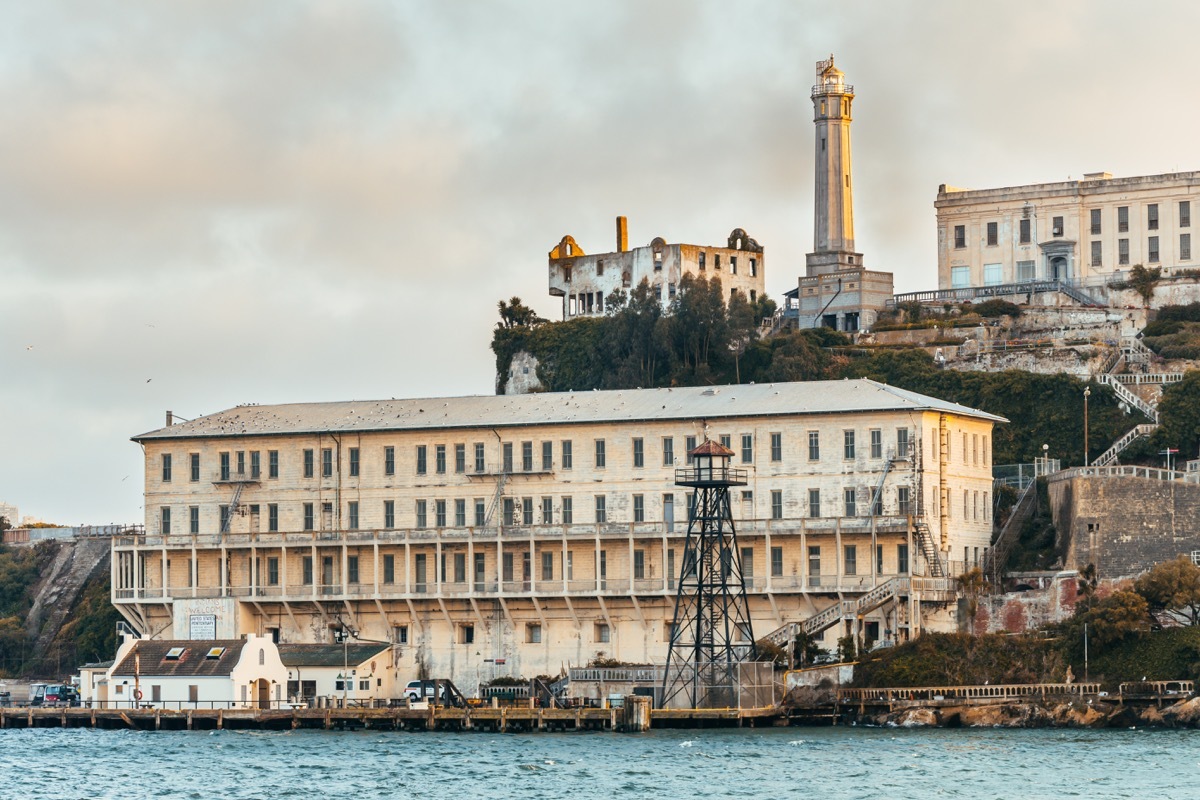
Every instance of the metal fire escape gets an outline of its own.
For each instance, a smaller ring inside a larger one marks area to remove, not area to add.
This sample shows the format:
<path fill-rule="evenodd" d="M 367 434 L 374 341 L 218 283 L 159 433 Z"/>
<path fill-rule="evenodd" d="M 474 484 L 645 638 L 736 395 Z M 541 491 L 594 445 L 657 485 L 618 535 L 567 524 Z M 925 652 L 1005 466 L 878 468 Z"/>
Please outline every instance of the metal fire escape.
<path fill-rule="evenodd" d="M 693 487 L 692 507 L 677 590 L 662 697 L 662 706 L 681 705 L 692 708 L 737 707 L 740 683 L 739 668 L 742 663 L 753 660 L 756 654 L 740 555 L 731 512 L 729 487 L 747 485 L 746 471 L 727 467 L 733 451 L 708 440 L 691 452 L 694 467 L 676 471 L 676 485 Z"/>

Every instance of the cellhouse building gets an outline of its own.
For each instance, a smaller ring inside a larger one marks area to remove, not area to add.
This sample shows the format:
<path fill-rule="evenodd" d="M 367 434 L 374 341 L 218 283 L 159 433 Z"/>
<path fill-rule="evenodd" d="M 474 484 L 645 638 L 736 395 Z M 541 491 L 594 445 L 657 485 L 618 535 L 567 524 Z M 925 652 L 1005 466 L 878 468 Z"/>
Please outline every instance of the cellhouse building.
<path fill-rule="evenodd" d="M 329 643 L 345 628 L 365 640 L 392 642 L 399 677 L 449 677 L 467 692 L 493 677 L 551 675 L 600 657 L 635 663 L 664 663 L 689 514 L 689 492 L 674 482 L 690 451 L 708 439 L 730 447 L 748 482 L 734 492 L 733 506 L 755 638 L 802 624 L 831 646 L 849 632 L 874 642 L 914 638 L 922 628 L 951 629 L 954 623 L 952 576 L 981 561 L 991 540 L 991 431 L 1001 417 L 867 380 L 709 387 L 242 406 L 182 423 L 167 415 L 167 426 L 133 437 L 145 450 L 145 531 L 113 540 L 113 602 L 130 626 L 149 639 L 231 639 L 254 633 L 285 643 Z"/>

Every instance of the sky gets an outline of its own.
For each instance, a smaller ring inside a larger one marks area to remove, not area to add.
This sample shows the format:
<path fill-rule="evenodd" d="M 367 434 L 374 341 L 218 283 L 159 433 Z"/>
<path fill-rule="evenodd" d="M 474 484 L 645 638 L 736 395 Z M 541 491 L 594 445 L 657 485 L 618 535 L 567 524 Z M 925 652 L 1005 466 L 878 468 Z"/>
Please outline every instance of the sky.
<path fill-rule="evenodd" d="M 333 2 L 71 2 L 0 0 L 0 498 L 27 515 L 67 525 L 142 521 L 143 452 L 129 437 L 162 426 L 166 409 L 188 419 L 241 404 L 493 393 L 495 361 L 488 347 L 499 300 L 517 295 L 547 318 L 560 318 L 562 306 L 547 293 L 546 253 L 567 233 L 588 253 L 614 249 L 614 216 L 628 215 L 630 240 L 720 244 L 738 226 L 764 245 L 767 292 L 775 298 L 795 285 L 812 242 L 812 88 L 816 62 L 832 53 L 856 91 L 853 128 L 856 240 L 869 268 L 893 271 L 897 292 L 937 288 L 934 201 L 939 183 L 980 188 L 1062 180 L 1101 170 L 1124 176 L 1199 169 L 1194 32 L 1200 27 L 1200 4 L 1181 2 L 892 0 L 875 2 L 605 0 Z"/>

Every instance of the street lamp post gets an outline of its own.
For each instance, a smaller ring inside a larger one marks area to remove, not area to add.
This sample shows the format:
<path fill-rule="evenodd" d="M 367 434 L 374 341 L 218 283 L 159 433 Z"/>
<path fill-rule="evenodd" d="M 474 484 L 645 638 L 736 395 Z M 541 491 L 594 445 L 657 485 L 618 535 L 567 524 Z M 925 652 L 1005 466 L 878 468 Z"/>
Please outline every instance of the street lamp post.
<path fill-rule="evenodd" d="M 1089 458 L 1088 435 L 1089 431 L 1088 418 L 1088 400 L 1090 396 L 1090 387 L 1085 386 L 1083 394 L 1084 402 L 1084 466 L 1089 466 Z"/>

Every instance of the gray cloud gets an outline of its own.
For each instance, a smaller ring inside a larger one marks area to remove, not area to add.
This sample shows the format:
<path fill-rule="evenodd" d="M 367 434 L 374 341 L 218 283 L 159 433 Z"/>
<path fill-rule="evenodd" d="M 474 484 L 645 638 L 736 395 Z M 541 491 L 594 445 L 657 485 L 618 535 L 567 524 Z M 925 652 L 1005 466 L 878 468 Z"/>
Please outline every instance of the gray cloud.
<path fill-rule="evenodd" d="M 235 2 L 13 4 L 0 8 L 0 306 L 0 498 L 64 523 L 139 518 L 141 454 L 127 437 L 159 425 L 165 408 L 189 417 L 242 403 L 491 392 L 493 359 L 487 347 L 498 298 L 519 294 L 548 317 L 559 310 L 545 287 L 545 253 L 566 232 L 592 252 L 613 246 L 612 216 L 628 214 L 632 239 L 720 242 L 732 227 L 744 227 L 767 246 L 768 289 L 776 295 L 793 285 L 811 241 L 811 89 L 814 62 L 832 51 L 858 91 L 854 128 L 857 237 L 870 265 L 893 270 L 902 291 L 934 284 L 933 201 L 938 183 L 981 187 L 1058 179 L 1100 169 L 1128 175 L 1188 168 L 1197 113 L 1185 96 L 1198 9 L 1184 2 L 1135 8 L 1120 2 L 714 2 Z"/>

